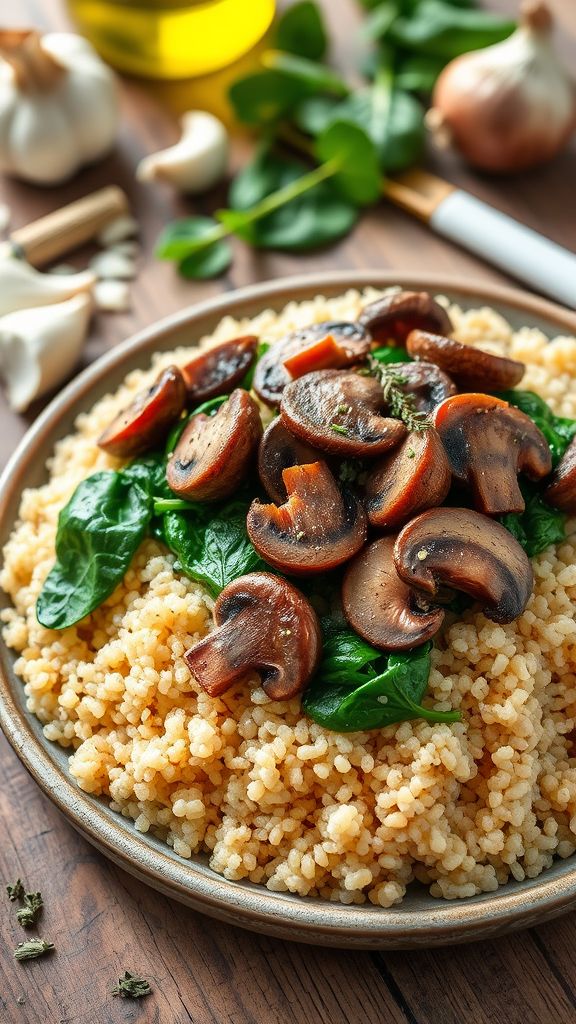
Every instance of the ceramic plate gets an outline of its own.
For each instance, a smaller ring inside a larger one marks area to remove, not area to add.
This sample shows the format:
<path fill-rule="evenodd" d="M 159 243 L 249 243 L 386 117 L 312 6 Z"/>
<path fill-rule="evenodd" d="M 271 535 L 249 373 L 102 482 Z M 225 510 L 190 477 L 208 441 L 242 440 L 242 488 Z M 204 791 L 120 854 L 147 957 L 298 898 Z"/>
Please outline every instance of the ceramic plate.
<path fill-rule="evenodd" d="M 410 948 L 454 943 L 491 936 L 552 918 L 576 903 L 576 858 L 558 861 L 537 879 L 512 882 L 494 892 L 451 903 L 432 898 L 423 887 L 413 886 L 400 906 L 385 910 L 371 905 L 349 906 L 274 892 L 248 882 L 231 882 L 210 870 L 205 855 L 183 860 L 158 839 L 137 832 L 131 822 L 113 813 L 105 801 L 81 792 L 68 775 L 66 751 L 44 739 L 39 722 L 25 710 L 23 687 L 13 672 L 14 655 L 2 645 L 0 649 L 0 725 L 26 768 L 71 824 L 104 854 L 144 882 L 186 905 L 235 925 L 287 939 L 352 948 Z M 339 272 L 256 285 L 204 302 L 151 326 L 105 355 L 81 374 L 54 399 L 23 439 L 0 480 L 0 547 L 4 544 L 17 513 L 22 489 L 45 482 L 45 463 L 56 441 L 70 431 L 77 415 L 119 384 L 131 369 L 148 365 L 152 352 L 190 344 L 212 330 L 224 315 L 252 316 L 265 307 L 280 310 L 289 300 L 303 301 L 317 294 L 336 295 L 351 287 L 374 286 L 380 288 L 394 284 L 444 294 L 466 307 L 490 304 L 516 327 L 530 323 L 549 335 L 576 334 L 576 315 L 532 296 L 499 287 L 477 286 L 447 277 L 398 275 L 388 272 Z"/>

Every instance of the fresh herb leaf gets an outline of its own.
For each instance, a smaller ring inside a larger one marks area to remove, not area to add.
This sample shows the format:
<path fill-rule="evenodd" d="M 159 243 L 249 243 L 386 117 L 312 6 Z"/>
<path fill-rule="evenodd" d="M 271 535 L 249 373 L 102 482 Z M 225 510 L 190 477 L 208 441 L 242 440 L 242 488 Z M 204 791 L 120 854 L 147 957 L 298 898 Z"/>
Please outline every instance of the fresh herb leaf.
<path fill-rule="evenodd" d="M 277 48 L 301 56 L 314 60 L 320 60 L 325 54 L 328 44 L 328 40 L 322 13 L 317 4 L 309 0 L 301 0 L 288 8 L 280 15 L 276 27 L 275 40 Z"/>
<path fill-rule="evenodd" d="M 415 396 L 404 391 L 403 387 L 407 382 L 405 377 L 390 364 L 377 360 L 369 355 L 367 361 L 369 373 L 377 379 L 382 386 L 384 398 L 393 417 L 400 419 L 406 426 L 409 431 L 420 431 L 429 429 L 430 425 L 428 417 L 416 409 Z"/>
<path fill-rule="evenodd" d="M 336 112 L 341 105 L 341 100 L 333 97 L 318 95 L 305 98 L 296 106 L 291 115 L 295 126 L 301 131 L 316 138 L 335 118 Z"/>
<path fill-rule="evenodd" d="M 16 914 L 17 919 L 22 926 L 26 928 L 31 926 L 36 923 L 38 917 L 43 907 L 43 899 L 40 892 L 30 892 L 23 895 L 24 906 L 19 909 Z"/>
<path fill-rule="evenodd" d="M 358 217 L 357 207 L 337 193 L 330 181 L 323 181 L 263 218 L 248 225 L 245 231 L 237 225 L 235 230 L 257 247 L 281 249 L 291 251 L 303 250 L 333 242 L 350 231 Z M 263 150 L 236 177 L 230 192 L 230 204 L 237 210 L 245 211 L 259 203 L 272 193 L 297 181 L 305 174 L 306 168 L 301 162 L 278 157 L 268 150 Z"/>
<path fill-rule="evenodd" d="M 232 259 L 232 251 L 226 239 L 226 231 L 213 218 L 203 217 L 195 217 L 179 220 L 168 224 L 159 237 L 155 252 L 156 258 L 178 261 L 180 273 L 186 278 L 203 279 L 219 276 L 230 266 Z"/>
<path fill-rule="evenodd" d="M 272 124 L 289 113 L 297 103 L 315 91 L 303 78 L 287 75 L 278 70 L 266 69 L 251 73 L 233 83 L 228 93 L 235 117 L 244 123 L 263 126 Z"/>
<path fill-rule="evenodd" d="M 262 58 L 263 65 L 268 68 L 284 75 L 289 79 L 301 83 L 309 94 L 322 93 L 337 96 L 346 96 L 351 91 L 341 77 L 324 64 L 307 58 L 279 51 L 267 51 Z"/>
<path fill-rule="evenodd" d="M 24 897 L 24 886 L 19 877 L 13 885 L 8 884 L 6 887 L 8 898 L 12 903 L 20 900 Z"/>
<path fill-rule="evenodd" d="M 163 518 L 163 536 L 166 544 L 176 555 L 183 573 L 206 587 L 213 596 L 217 596 L 225 586 L 243 574 L 267 568 L 251 544 L 246 531 L 247 504 L 243 501 L 233 500 L 218 507 L 204 507 L 201 513 L 168 512 Z"/>
<path fill-rule="evenodd" d="M 39 938 L 34 938 L 18 944 L 15 949 L 13 954 L 15 959 L 19 961 L 23 961 L 44 956 L 47 952 L 52 952 L 55 948 L 54 944 Z"/>
<path fill-rule="evenodd" d="M 385 364 L 412 362 L 412 358 L 404 348 L 393 346 L 382 346 L 371 351 L 371 357 L 380 363 Z"/>
<path fill-rule="evenodd" d="M 256 355 L 251 367 L 250 367 L 240 385 L 244 389 L 250 391 L 252 387 L 253 380 L 257 364 L 262 357 L 268 350 L 270 347 L 270 343 L 265 341 L 260 341 L 257 348 Z"/>
<path fill-rule="evenodd" d="M 335 167 L 334 182 L 342 194 L 352 202 L 361 206 L 373 203 L 379 196 L 381 189 L 381 179 L 377 153 L 373 143 L 365 131 L 349 121 L 337 120 L 328 126 L 317 139 L 315 145 L 316 156 L 321 162 Z"/>
<path fill-rule="evenodd" d="M 48 575 L 36 604 L 36 614 L 40 624 L 50 629 L 64 629 L 83 619 L 102 603 L 123 579 L 135 552 L 144 537 L 152 515 L 152 499 L 145 489 L 125 472 L 103 471 L 94 474 L 79 484 L 66 506 L 60 512 L 56 537 L 56 563 Z"/>
<path fill-rule="evenodd" d="M 112 995 L 127 998 L 135 999 L 144 997 L 152 993 L 152 989 L 148 981 L 126 970 L 124 975 L 118 979 L 118 983 L 112 988 Z"/>
<path fill-rule="evenodd" d="M 400 61 L 398 69 L 395 75 L 395 84 L 398 89 L 427 95 L 431 93 L 438 78 L 446 63 L 443 58 L 432 57 L 424 55 L 406 56 Z"/>
<path fill-rule="evenodd" d="M 521 513 L 511 513 L 500 517 L 500 521 L 513 535 L 524 549 L 529 557 L 535 557 L 551 545 L 561 543 L 566 537 L 566 515 L 547 504 L 537 486 L 533 483 L 522 480 L 520 485 L 525 502 L 525 510 Z"/>
<path fill-rule="evenodd" d="M 203 280 L 219 277 L 230 267 L 233 257 L 232 250 L 228 242 L 224 240 L 220 240 L 201 252 L 192 253 L 182 260 L 179 265 L 179 271 L 182 276 L 188 279 Z"/>
<path fill-rule="evenodd" d="M 391 25 L 387 40 L 407 50 L 443 58 L 448 61 L 466 52 L 483 48 L 502 41 L 512 34 L 516 26 L 514 22 L 483 10 L 462 8 L 444 0 L 420 0 L 409 15 L 397 18 Z"/>
<path fill-rule="evenodd" d="M 324 656 L 317 675 L 303 695 L 303 708 L 312 719 L 327 728 L 342 732 L 379 729 L 398 722 L 421 717 L 433 722 L 454 722 L 460 719 L 459 712 L 439 712 L 423 707 L 420 703 L 426 691 L 431 664 L 430 657 L 431 643 L 407 652 L 391 654 L 387 657 L 350 632 L 330 636 L 325 643 Z"/>

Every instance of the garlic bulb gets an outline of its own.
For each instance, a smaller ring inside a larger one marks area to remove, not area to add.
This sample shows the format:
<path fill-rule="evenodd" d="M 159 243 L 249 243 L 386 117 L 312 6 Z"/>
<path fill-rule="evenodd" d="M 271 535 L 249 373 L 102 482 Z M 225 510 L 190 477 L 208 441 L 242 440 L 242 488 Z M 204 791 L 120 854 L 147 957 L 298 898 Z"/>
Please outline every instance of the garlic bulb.
<path fill-rule="evenodd" d="M 92 305 L 90 297 L 83 293 L 65 301 L 51 306 L 19 310 L 0 318 L 0 375 L 5 379 L 10 407 L 19 412 L 24 411 L 32 401 L 58 385 L 69 375 L 76 365 L 86 336 Z"/>
<path fill-rule="evenodd" d="M 181 120 L 182 133 L 180 141 L 175 145 L 144 158 L 138 166 L 136 173 L 138 179 L 142 181 L 163 180 L 172 184 L 180 191 L 186 193 L 202 193 L 219 182 L 225 174 L 228 157 L 228 133 L 220 120 L 207 111 L 191 111 L 184 114 Z"/>
<path fill-rule="evenodd" d="M 452 142 L 472 165 L 483 169 L 504 172 L 524 169 L 552 158 L 565 144 L 576 127 L 576 86 L 562 66 L 552 42 L 552 16 L 546 4 L 540 0 L 532 0 L 523 7 L 520 27 L 507 40 L 488 48 L 463 55 L 451 62 L 440 75 L 434 91 L 432 110 L 428 113 L 427 122 L 441 144 Z"/>
<path fill-rule="evenodd" d="M 23 260 L 11 257 L 0 260 L 0 318 L 18 310 L 61 302 L 79 293 L 90 291 L 97 279 L 92 271 L 85 271 L 69 274 L 44 274 L 36 270 Z"/>
<path fill-rule="evenodd" d="M 118 106 L 114 76 L 85 39 L 69 33 L 51 33 L 42 37 L 36 30 L 11 31 L 4 30 L 0 32 L 0 97 L 0 170 L 38 184 L 55 184 L 66 180 L 82 166 L 100 158 L 111 148 L 116 134 Z"/>

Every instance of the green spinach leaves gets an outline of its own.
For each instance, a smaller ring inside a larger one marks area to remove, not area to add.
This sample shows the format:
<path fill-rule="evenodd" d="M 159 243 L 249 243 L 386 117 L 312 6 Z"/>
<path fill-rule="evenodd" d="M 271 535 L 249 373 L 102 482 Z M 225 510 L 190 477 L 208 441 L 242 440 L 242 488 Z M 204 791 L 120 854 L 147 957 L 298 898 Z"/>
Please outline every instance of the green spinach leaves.
<path fill-rule="evenodd" d="M 98 607 L 113 591 L 128 569 L 135 551 L 145 535 L 152 517 L 152 496 L 134 475 L 103 470 L 81 482 L 67 504 L 60 512 L 56 540 L 56 562 L 45 582 L 36 605 L 38 621 L 47 628 L 63 629 L 76 623 Z"/>
<path fill-rule="evenodd" d="M 388 655 L 372 647 L 350 630 L 329 632 L 325 638 L 323 659 L 317 674 L 304 694 L 303 709 L 312 719 L 326 728 L 342 732 L 377 729 L 413 718 L 423 718 L 432 722 L 454 722 L 460 720 L 460 712 L 440 712 L 423 707 L 420 703 L 427 689 L 431 662 L 430 657 L 431 643 L 408 652 L 399 652 Z"/>

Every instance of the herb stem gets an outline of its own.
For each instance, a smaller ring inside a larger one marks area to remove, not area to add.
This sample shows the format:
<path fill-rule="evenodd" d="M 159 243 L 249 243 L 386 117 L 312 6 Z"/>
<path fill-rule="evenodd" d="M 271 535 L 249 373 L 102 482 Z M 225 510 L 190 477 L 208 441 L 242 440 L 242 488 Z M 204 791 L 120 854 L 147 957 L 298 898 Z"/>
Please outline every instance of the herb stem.
<path fill-rule="evenodd" d="M 235 213 L 243 213 L 242 224 L 247 225 L 253 223 L 282 207 L 336 174 L 340 168 L 341 162 L 336 158 L 323 164 L 298 178 L 274 192 L 246 211 L 235 211 Z"/>

